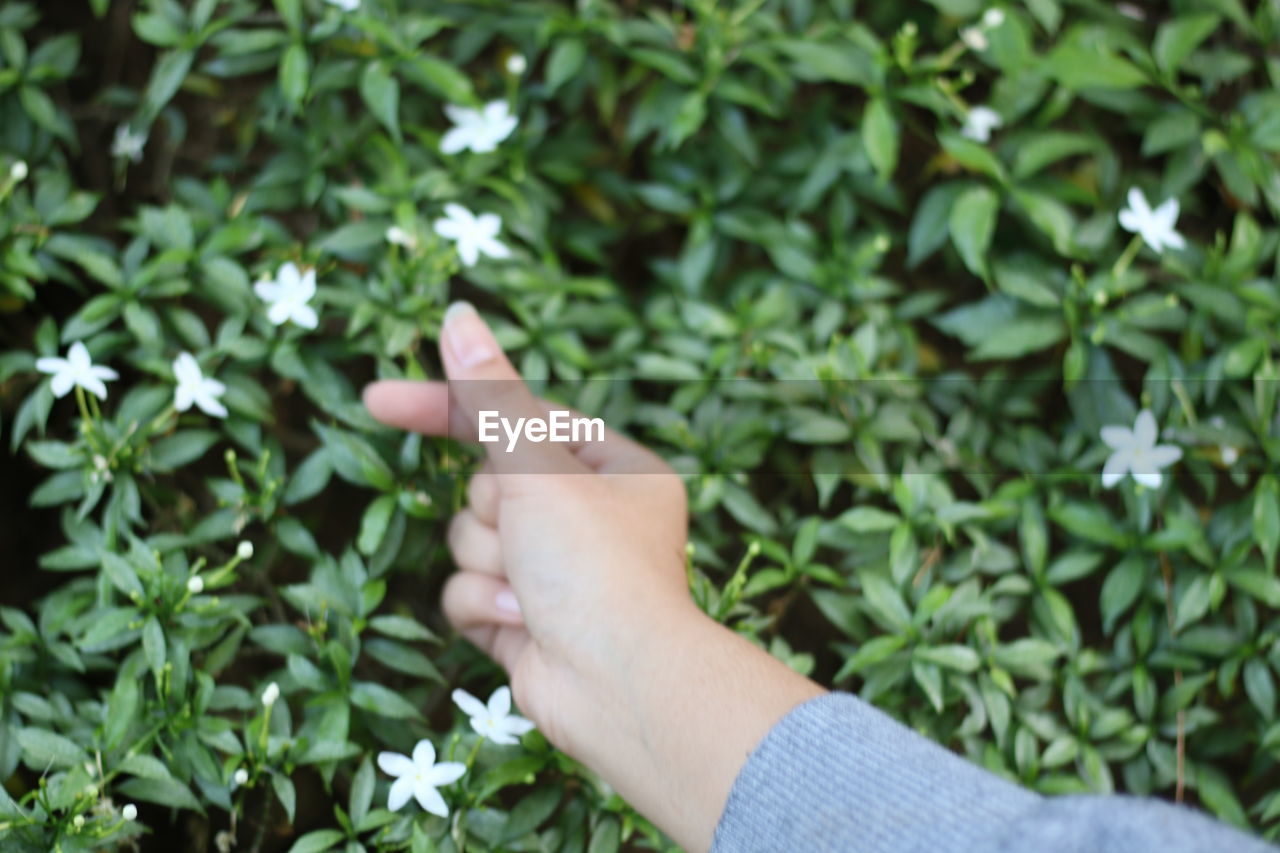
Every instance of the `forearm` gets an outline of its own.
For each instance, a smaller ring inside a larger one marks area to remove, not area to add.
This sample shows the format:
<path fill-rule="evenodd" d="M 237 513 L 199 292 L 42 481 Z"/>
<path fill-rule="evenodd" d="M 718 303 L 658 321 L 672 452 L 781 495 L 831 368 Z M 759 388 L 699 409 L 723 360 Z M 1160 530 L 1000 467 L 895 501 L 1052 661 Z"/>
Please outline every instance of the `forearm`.
<path fill-rule="evenodd" d="M 781 718 L 800 704 L 823 693 L 823 689 L 688 604 L 673 604 L 666 613 L 645 613 L 648 635 L 627 658 L 582 687 L 593 692 L 594 703 L 570 703 L 591 709 L 598 719 L 576 727 L 584 736 L 568 734 L 569 750 L 617 789 L 631 803 L 690 852 L 707 850 L 731 789 L 749 754 Z"/>

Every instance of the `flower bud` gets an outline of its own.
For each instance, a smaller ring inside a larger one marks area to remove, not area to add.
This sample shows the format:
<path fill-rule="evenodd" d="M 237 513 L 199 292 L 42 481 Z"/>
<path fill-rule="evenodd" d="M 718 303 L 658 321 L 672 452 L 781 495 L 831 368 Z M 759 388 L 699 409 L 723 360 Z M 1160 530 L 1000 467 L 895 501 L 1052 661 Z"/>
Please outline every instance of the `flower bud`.
<path fill-rule="evenodd" d="M 123 817 L 126 821 L 134 821 L 137 817 L 138 811 L 136 805 L 131 803 L 124 806 L 121 813 Z"/>
<path fill-rule="evenodd" d="M 527 60 L 522 54 L 514 53 L 507 58 L 506 63 L 506 70 L 513 75 L 522 75 L 527 69 Z"/>
<path fill-rule="evenodd" d="M 29 175 L 29 168 L 25 161 L 19 160 L 12 164 L 10 170 L 10 176 L 14 182 L 21 182 Z"/>
<path fill-rule="evenodd" d="M 254 546 L 249 540 L 243 540 L 237 546 L 236 555 L 242 560 L 247 560 L 253 557 L 254 551 Z"/>
<path fill-rule="evenodd" d="M 265 707 L 269 707 L 276 702 L 279 697 L 279 688 L 277 682 L 271 682 L 264 690 L 261 699 L 262 703 Z"/>
<path fill-rule="evenodd" d="M 189 592 L 193 594 L 200 594 L 204 588 L 204 579 L 197 575 L 189 578 L 186 585 Z"/>

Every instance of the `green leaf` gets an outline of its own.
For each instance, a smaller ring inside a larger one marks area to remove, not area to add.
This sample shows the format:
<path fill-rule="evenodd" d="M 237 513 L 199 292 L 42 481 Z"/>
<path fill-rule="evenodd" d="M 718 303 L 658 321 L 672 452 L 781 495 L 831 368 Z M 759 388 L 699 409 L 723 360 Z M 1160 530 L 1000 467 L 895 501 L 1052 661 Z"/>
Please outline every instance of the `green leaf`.
<path fill-rule="evenodd" d="M 1134 65 L 1100 43 L 1089 43 L 1083 38 L 1073 38 L 1059 43 L 1049 54 L 1045 63 L 1045 68 L 1051 76 L 1067 89 L 1078 90 L 1095 88 L 1104 89 L 1124 89 L 1144 85 L 1147 77 Z"/>
<path fill-rule="evenodd" d="M 558 41 L 552 50 L 546 65 L 546 89 L 549 96 L 561 86 L 579 73 L 587 57 L 587 47 L 581 39 L 567 38 Z"/>
<path fill-rule="evenodd" d="M 301 837 L 289 848 L 288 853 L 318 853 L 332 849 L 341 842 L 345 840 L 345 836 L 342 832 L 332 829 L 325 829 L 311 832 Z"/>
<path fill-rule="evenodd" d="M 83 748 L 65 736 L 38 727 L 24 727 L 16 731 L 16 738 L 27 766 L 39 774 L 50 768 L 70 767 L 82 764 L 88 760 L 88 755 Z"/>
<path fill-rule="evenodd" d="M 955 644 L 931 647 L 919 646 L 913 650 L 913 656 L 915 660 L 931 663 L 945 668 L 967 673 L 976 671 L 980 662 L 979 655 L 971 647 Z"/>
<path fill-rule="evenodd" d="M 1218 15 L 1210 13 L 1183 15 L 1161 24 L 1158 30 L 1152 51 L 1157 64 L 1163 70 L 1169 72 L 1176 71 L 1197 47 L 1217 29 L 1222 20 Z"/>
<path fill-rule="evenodd" d="M 418 719 L 421 715 L 417 708 L 397 693 L 379 684 L 372 682 L 355 682 L 350 693 L 351 703 L 364 710 L 383 716 L 400 719 Z"/>
<path fill-rule="evenodd" d="M 1102 585 L 1099 602 L 1105 630 L 1110 632 L 1116 621 L 1137 599 L 1141 591 L 1147 575 L 1146 557 L 1134 554 L 1127 557 L 1113 568 Z"/>
<path fill-rule="evenodd" d="M 381 61 L 374 61 L 367 64 L 360 80 L 360 93 L 365 103 L 373 114 L 391 133 L 396 140 L 400 140 L 400 130 L 398 120 L 400 90 L 398 81 L 392 76 L 388 65 Z"/>
<path fill-rule="evenodd" d="M 175 808 L 204 812 L 200 803 L 191 792 L 188 786 L 176 778 L 160 779 L 135 777 L 117 786 L 116 790 L 126 798 L 144 801 Z"/>
<path fill-rule="evenodd" d="M 372 763 L 366 755 L 353 778 L 351 785 L 348 810 L 353 824 L 360 826 L 371 805 L 376 781 Z"/>
<path fill-rule="evenodd" d="M 276 772 L 271 775 L 272 788 L 285 812 L 290 823 L 294 822 L 296 811 L 296 788 L 290 777 L 280 772 Z"/>
<path fill-rule="evenodd" d="M 155 616 L 150 616 L 144 624 L 142 632 L 142 638 L 144 653 L 149 666 L 155 676 L 159 678 L 164 666 L 166 658 L 166 642 L 164 632 Z"/>
<path fill-rule="evenodd" d="M 1210 585 L 1210 576 L 1201 574 L 1197 576 L 1186 588 L 1179 597 L 1175 609 L 1174 629 L 1179 630 L 1201 619 L 1208 610 L 1212 601 Z"/>
<path fill-rule="evenodd" d="M 396 615 L 380 615 L 371 618 L 368 623 L 370 629 L 387 636 L 402 640 L 435 642 L 439 639 L 435 634 L 415 620 L 408 617 Z"/>
<path fill-rule="evenodd" d="M 1049 508 L 1049 515 L 1052 520 L 1071 534 L 1087 541 L 1119 548 L 1126 547 L 1130 542 L 1130 536 L 1118 526 L 1106 511 L 1099 505 L 1071 502 Z"/>
<path fill-rule="evenodd" d="M 1274 679 L 1271 671 L 1265 660 L 1254 658 L 1245 663 L 1243 671 L 1243 680 L 1246 693 L 1264 719 L 1269 721 L 1275 719 L 1276 701 L 1276 692 Z"/>
<path fill-rule="evenodd" d="M 593 832 L 586 853 L 617 853 L 621 845 L 621 829 L 617 820 L 610 816 L 605 816 L 599 823 Z"/>
<path fill-rule="evenodd" d="M 379 497 L 369 504 L 363 516 L 357 541 L 357 548 L 362 554 L 369 555 L 373 554 L 381 544 L 397 505 L 397 495 L 387 494 Z"/>
<path fill-rule="evenodd" d="M 865 602 L 873 618 L 886 629 L 897 632 L 905 632 L 910 629 L 911 613 L 898 590 L 892 586 L 888 580 L 872 572 L 861 572 L 859 577 Z"/>
<path fill-rule="evenodd" d="M 1252 509 L 1252 530 L 1254 538 L 1264 554 L 1266 565 L 1272 566 L 1276 564 L 1277 553 L 1280 548 L 1280 485 L 1274 476 L 1262 477 L 1255 491 Z"/>
<path fill-rule="evenodd" d="M 897 167 L 899 155 L 899 126 L 884 98 L 874 98 L 868 104 L 862 117 L 861 136 L 869 158 L 882 181 L 888 181 Z"/>
<path fill-rule="evenodd" d="M 855 533 L 872 533 L 889 531 L 895 528 L 901 519 L 898 515 L 872 506 L 855 507 L 846 511 L 837 519 L 837 523 Z"/>
<path fill-rule="evenodd" d="M 101 556 L 101 563 L 103 571 L 114 586 L 127 596 L 141 596 L 145 591 L 132 564 L 126 558 L 111 552 L 103 552 Z"/>
<path fill-rule="evenodd" d="M 955 203 L 949 216 L 949 230 L 953 243 L 970 272 L 985 279 L 988 274 L 986 256 L 994 233 L 996 217 L 999 207 L 999 198 L 993 190 L 985 186 L 974 186 L 962 194 Z"/>
<path fill-rule="evenodd" d="M 282 94 L 291 111 L 297 113 L 300 109 L 307 93 L 309 72 L 309 58 L 304 43 L 294 42 L 285 51 L 279 69 L 279 82 Z"/>
<path fill-rule="evenodd" d="M 195 58 L 194 51 L 187 49 L 165 51 L 155 65 L 141 104 L 144 123 L 148 125 L 155 119 L 178 91 L 190 70 Z"/>
<path fill-rule="evenodd" d="M 150 449 L 150 469 L 159 472 L 172 471 L 196 461 L 204 455 L 220 438 L 220 434 L 212 430 L 185 430 L 157 441 Z"/>

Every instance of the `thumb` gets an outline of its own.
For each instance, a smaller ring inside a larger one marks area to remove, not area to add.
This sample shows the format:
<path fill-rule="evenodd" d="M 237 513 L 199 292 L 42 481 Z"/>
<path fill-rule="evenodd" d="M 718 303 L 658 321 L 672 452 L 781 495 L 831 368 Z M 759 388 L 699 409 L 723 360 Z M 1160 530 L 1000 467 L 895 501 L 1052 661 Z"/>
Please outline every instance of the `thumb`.
<path fill-rule="evenodd" d="M 488 326 L 468 302 L 455 302 L 446 310 L 441 337 L 441 352 L 448 381 L 450 406 L 460 409 L 468 434 L 457 436 L 466 441 L 479 434 L 482 446 L 498 474 L 582 473 L 589 470 L 576 459 L 565 444 L 552 441 L 546 430 L 523 430 L 525 426 L 536 421 L 545 424 L 547 411 L 532 394 L 503 352 Z M 451 425 L 460 422 L 455 410 L 448 419 Z"/>

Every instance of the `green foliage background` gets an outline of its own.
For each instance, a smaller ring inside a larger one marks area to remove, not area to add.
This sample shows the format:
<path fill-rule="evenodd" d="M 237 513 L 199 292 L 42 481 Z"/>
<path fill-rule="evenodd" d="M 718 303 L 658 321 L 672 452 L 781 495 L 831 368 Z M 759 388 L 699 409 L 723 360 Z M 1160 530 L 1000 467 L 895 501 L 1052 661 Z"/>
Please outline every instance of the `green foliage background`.
<path fill-rule="evenodd" d="M 1280 330 L 1280 3 L 1202 0 L 1127 5 L 1078 0 L 1004 1 L 995 26 L 978 0 L 673 2 L 365 0 L 351 13 L 319 0 L 67 1 L 0 5 L 0 393 L 10 502 L 35 507 L 14 517 L 13 541 L 55 526 L 19 554 L 0 614 L 0 838 L 6 850 L 97 849 L 136 839 L 147 849 L 201 849 L 224 830 L 245 850 L 591 850 L 670 846 L 602 783 L 533 734 L 519 747 L 480 747 L 447 695 L 458 683 L 486 696 L 502 677 L 465 644 L 442 641 L 433 592 L 450 569 L 441 524 L 461 499 L 457 453 L 376 427 L 359 405 L 359 386 L 374 377 L 439 375 L 433 344 L 446 302 L 467 297 L 482 308 L 529 379 L 683 462 L 693 509 L 692 588 L 706 610 L 823 682 L 855 691 L 984 766 L 1046 793 L 1120 790 L 1185 799 L 1273 838 L 1280 830 L 1280 723 L 1276 711 L 1280 429 L 1276 401 Z M 448 795 L 451 818 L 385 811 L 386 784 L 369 760 L 380 748 L 405 752 L 422 736 L 474 767 Z M 1101 425 L 1130 423 L 1146 407 L 1185 454 L 1158 489 L 1101 489 Z M 448 201 L 499 214 L 515 258 L 465 269 L 429 226 Z M 123 375 L 87 421 L 33 366 L 78 340 Z M 289 260 L 318 268 L 320 329 L 271 326 L 251 284 Z M 443 106 L 509 99 L 520 126 L 494 153 L 442 156 Z M 1150 252 L 1116 225 L 1130 186 L 1181 202 L 1186 251 Z M 171 360 L 186 349 L 227 386 L 228 420 L 171 411 Z M 1005 121 L 986 145 L 960 135 L 968 107 L 989 103 Z M 141 163 L 110 154 L 120 124 L 148 135 Z M 284 694 L 267 720 L 257 696 L 271 679 Z M 409 248 L 385 241 L 392 224 L 416 238 Z M 185 580 L 199 567 L 207 589 L 191 597 Z M 117 817 L 125 801 L 142 806 L 137 822 Z M 232 558 L 242 538 L 256 545 L 251 560 Z"/>

